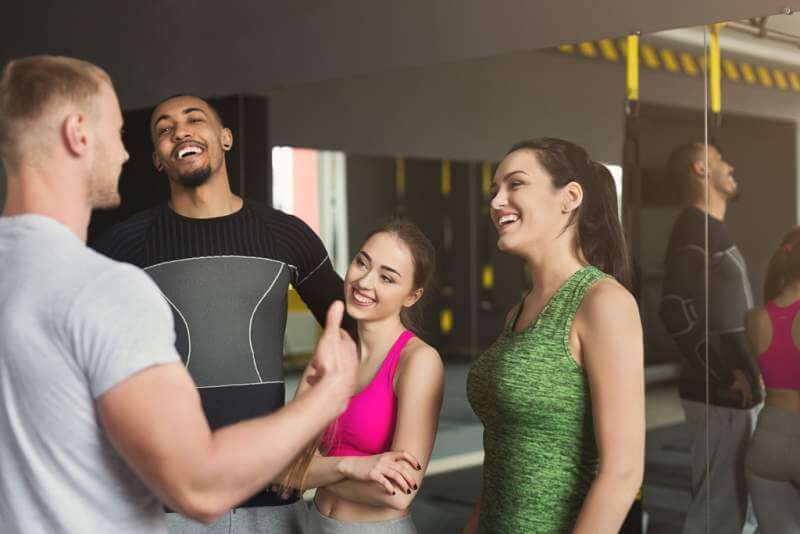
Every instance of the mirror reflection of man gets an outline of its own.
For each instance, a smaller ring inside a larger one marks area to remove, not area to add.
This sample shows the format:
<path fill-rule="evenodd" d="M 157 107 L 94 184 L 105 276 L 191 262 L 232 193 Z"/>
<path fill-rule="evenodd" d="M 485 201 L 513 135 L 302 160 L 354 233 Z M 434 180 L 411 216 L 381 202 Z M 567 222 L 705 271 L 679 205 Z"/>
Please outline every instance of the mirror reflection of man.
<path fill-rule="evenodd" d="M 757 364 L 748 347 L 743 322 L 745 312 L 753 306 L 753 298 L 744 258 L 728 234 L 724 222 L 728 204 L 738 197 L 738 185 L 733 176 L 734 167 L 725 161 L 719 149 L 709 145 L 707 159 L 704 143 L 692 143 L 677 147 L 671 154 L 669 164 L 672 179 L 683 185 L 688 203 L 675 222 L 667 249 L 665 278 L 660 313 L 663 322 L 678 346 L 683 357 L 678 387 L 691 436 L 692 474 L 692 500 L 683 530 L 683 534 L 706 533 L 707 480 L 706 464 L 709 457 L 712 499 L 709 532 L 748 533 L 755 531 L 745 480 L 744 461 L 747 443 L 753 431 L 763 394 Z M 706 218 L 708 222 L 708 317 L 705 311 L 706 271 Z M 706 425 L 710 435 L 709 448 L 706 452 Z M 706 208 L 706 169 L 708 173 L 708 204 Z M 710 407 L 706 411 L 706 384 Z M 708 338 L 705 331 L 706 319 L 709 325 Z"/>
<path fill-rule="evenodd" d="M 232 132 L 224 126 L 217 111 L 202 98 L 182 94 L 165 99 L 155 107 L 150 122 L 154 166 L 169 178 L 170 202 L 138 214 L 107 231 L 94 245 L 96 249 L 112 258 L 140 266 L 155 280 L 174 312 L 177 336 L 176 345 L 199 389 L 206 414 L 214 427 L 272 412 L 284 404 L 283 352 L 288 290 L 291 284 L 322 325 L 326 310 L 333 301 L 342 298 L 343 286 L 318 236 L 299 219 L 265 205 L 239 197 L 231 192 L 225 154 L 233 145 Z M 229 521 L 237 532 L 294 532 L 302 515 L 299 502 L 288 502 L 265 490 L 209 529 L 170 514 L 170 529 L 174 532 L 228 532 Z"/>

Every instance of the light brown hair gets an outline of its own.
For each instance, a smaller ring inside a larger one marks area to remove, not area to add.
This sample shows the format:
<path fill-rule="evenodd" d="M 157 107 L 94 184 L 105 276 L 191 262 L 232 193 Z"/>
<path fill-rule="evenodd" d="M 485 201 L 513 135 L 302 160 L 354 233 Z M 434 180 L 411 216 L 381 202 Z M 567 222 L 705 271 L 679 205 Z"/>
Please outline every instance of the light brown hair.
<path fill-rule="evenodd" d="M 7 164 L 13 165 L 17 163 L 22 152 L 21 148 L 25 130 L 33 126 L 50 110 L 65 103 L 72 103 L 89 110 L 90 101 L 99 91 L 103 82 L 112 85 L 109 76 L 103 69 L 83 60 L 65 57 L 40 55 L 12 60 L 4 67 L 0 76 L 0 158 Z"/>
<path fill-rule="evenodd" d="M 415 304 L 408 308 L 404 307 L 401 311 L 400 318 L 404 327 L 417 333 L 421 330 L 422 314 L 419 306 L 421 301 L 432 288 L 435 275 L 436 254 L 435 249 L 430 241 L 416 225 L 406 219 L 393 219 L 379 226 L 367 234 L 364 243 L 377 234 L 385 233 L 396 237 L 406 245 L 410 252 L 414 269 L 412 290 L 423 289 L 423 295 Z M 302 494 L 311 462 L 317 451 L 324 447 L 323 440 L 324 434 L 321 434 L 299 454 L 287 469 L 279 486 L 281 492 L 296 492 Z M 336 439 L 337 420 L 330 427 L 330 435 L 332 439 Z"/>
<path fill-rule="evenodd" d="M 371 231 L 364 239 L 364 243 L 377 234 L 385 233 L 395 237 L 405 244 L 411 254 L 412 263 L 414 268 L 412 290 L 422 289 L 423 297 L 410 307 L 404 307 L 400 313 L 400 318 L 404 327 L 413 331 L 417 334 L 421 334 L 423 317 L 421 305 L 422 301 L 431 290 L 435 276 L 436 252 L 432 244 L 425 234 L 413 223 L 405 219 L 396 218 L 388 221 Z"/>
<path fill-rule="evenodd" d="M 764 300 L 765 304 L 777 297 L 788 283 L 800 280 L 800 227 L 795 227 L 784 236 L 778 249 L 773 253 L 768 266 L 764 289 Z"/>

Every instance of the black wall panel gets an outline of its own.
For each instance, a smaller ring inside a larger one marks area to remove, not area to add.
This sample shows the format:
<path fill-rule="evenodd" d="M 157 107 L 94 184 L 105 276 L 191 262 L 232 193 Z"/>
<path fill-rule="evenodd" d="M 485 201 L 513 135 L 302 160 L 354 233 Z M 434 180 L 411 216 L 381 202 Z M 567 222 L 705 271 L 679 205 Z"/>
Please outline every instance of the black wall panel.
<path fill-rule="evenodd" d="M 366 233 L 385 220 L 401 214 L 420 227 L 437 250 L 437 282 L 435 290 L 426 299 L 422 337 L 435 346 L 446 358 L 471 358 L 476 356 L 496 338 L 502 328 L 505 314 L 519 300 L 525 285 L 522 261 L 496 250 L 497 235 L 488 216 L 488 200 L 482 192 L 481 162 L 450 162 L 450 194 L 442 192 L 442 160 L 408 158 L 404 159 L 405 195 L 398 195 L 396 180 L 396 158 L 347 155 L 349 223 L 351 254 L 355 253 Z M 482 289 L 482 268 L 488 262 L 494 267 L 494 287 L 490 290 Z M 445 309 L 452 313 L 452 331 L 445 333 L 440 327 L 440 316 Z"/>

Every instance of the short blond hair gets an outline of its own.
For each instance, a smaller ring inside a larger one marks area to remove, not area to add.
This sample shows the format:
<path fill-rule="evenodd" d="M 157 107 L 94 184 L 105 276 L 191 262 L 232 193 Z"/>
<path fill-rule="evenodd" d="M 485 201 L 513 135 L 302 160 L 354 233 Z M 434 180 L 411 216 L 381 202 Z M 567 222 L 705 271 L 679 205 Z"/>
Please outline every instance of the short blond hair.
<path fill-rule="evenodd" d="M 99 91 L 103 82 L 111 84 L 110 77 L 103 69 L 87 61 L 66 57 L 40 55 L 21 58 L 10 61 L 3 69 L 0 75 L 0 159 L 8 163 L 16 163 L 21 156 L 20 149 L 21 128 L 34 124 L 55 106 L 71 103 L 88 109 L 90 101 Z"/>

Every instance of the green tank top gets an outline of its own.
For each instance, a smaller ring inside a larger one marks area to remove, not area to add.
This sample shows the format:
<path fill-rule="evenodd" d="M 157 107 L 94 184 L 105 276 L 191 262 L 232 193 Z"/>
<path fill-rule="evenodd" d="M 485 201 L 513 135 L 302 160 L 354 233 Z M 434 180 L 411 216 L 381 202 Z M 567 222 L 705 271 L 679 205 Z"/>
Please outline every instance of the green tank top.
<path fill-rule="evenodd" d="M 598 458 L 594 432 L 588 381 L 583 368 L 570 356 L 569 339 L 572 322 L 588 289 L 606 275 L 595 267 L 587 266 L 578 270 L 561 286 L 531 325 L 518 332 L 512 332 L 513 322 L 507 326 L 495 343 L 476 360 L 468 375 L 467 392 L 470 404 L 484 425 L 484 467 L 479 529 L 482 533 L 503 534 L 533 533 L 542 534 L 570 532 L 597 471 Z"/>

